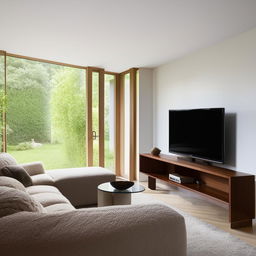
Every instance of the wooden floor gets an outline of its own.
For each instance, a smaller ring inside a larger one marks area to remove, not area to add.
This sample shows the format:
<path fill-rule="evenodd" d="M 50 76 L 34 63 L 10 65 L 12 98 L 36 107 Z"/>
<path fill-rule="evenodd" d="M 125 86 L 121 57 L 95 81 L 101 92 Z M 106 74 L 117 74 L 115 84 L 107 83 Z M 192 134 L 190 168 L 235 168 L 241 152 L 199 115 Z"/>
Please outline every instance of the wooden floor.
<path fill-rule="evenodd" d="M 253 220 L 253 227 L 244 228 L 236 229 L 230 229 L 230 225 L 228 221 L 228 209 L 223 206 L 216 203 L 216 202 L 209 199 L 179 188 L 174 186 L 157 183 L 157 190 L 151 190 L 147 188 L 147 182 L 141 182 L 141 184 L 145 186 L 146 190 L 145 192 L 153 197 L 187 213 L 203 221 L 211 224 L 233 235 L 238 237 L 246 242 L 251 245 L 256 246 L 256 219 Z"/>

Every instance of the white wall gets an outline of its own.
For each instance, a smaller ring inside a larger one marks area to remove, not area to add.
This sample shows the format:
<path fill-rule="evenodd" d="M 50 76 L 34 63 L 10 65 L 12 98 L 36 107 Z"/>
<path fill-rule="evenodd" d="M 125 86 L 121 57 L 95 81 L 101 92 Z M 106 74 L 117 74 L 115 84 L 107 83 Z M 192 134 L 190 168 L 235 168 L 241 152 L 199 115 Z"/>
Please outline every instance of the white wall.
<path fill-rule="evenodd" d="M 153 69 L 147 68 L 139 68 L 139 80 L 138 103 L 139 108 L 138 121 L 138 153 L 146 153 L 150 151 L 153 146 L 153 89 Z M 140 180 L 145 180 L 145 176 L 140 173 Z"/>
<path fill-rule="evenodd" d="M 178 109 L 212 107 L 225 107 L 227 115 L 226 126 L 226 152 L 227 166 L 232 167 L 237 170 L 256 174 L 256 65 L 256 29 L 255 29 L 222 42 L 208 48 L 203 49 L 187 56 L 159 67 L 154 70 L 154 136 L 154 144 L 160 148 L 163 152 L 168 153 L 168 109 Z"/>
<path fill-rule="evenodd" d="M 144 153 L 149 152 L 153 145 L 153 89 L 153 69 L 147 68 L 140 68 L 139 71 L 139 90 L 138 94 L 139 96 L 138 101 L 139 109 L 139 113 L 138 117 L 139 121 L 139 153 Z"/>

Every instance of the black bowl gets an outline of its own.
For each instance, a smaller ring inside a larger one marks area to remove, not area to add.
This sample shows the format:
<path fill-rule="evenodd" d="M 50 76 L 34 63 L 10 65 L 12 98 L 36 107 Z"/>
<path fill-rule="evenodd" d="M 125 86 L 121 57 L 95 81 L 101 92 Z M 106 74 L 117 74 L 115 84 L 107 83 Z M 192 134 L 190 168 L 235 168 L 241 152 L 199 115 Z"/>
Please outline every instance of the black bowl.
<path fill-rule="evenodd" d="M 109 183 L 116 189 L 121 190 L 125 190 L 129 188 L 134 185 L 134 182 L 128 181 L 114 181 Z"/>

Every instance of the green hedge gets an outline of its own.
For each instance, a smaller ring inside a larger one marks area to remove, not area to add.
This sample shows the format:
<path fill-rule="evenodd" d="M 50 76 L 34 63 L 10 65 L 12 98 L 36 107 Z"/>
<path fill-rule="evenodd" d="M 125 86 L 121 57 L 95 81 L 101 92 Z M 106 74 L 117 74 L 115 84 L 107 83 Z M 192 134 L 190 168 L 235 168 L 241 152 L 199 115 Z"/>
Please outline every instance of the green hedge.
<path fill-rule="evenodd" d="M 50 142 L 50 123 L 49 102 L 51 73 L 49 67 L 50 65 L 33 61 L 10 57 L 7 57 L 7 113 L 8 137 L 7 135 L 8 144 L 16 145 L 22 142 L 30 141 L 33 139 L 38 142 Z"/>
<path fill-rule="evenodd" d="M 50 142 L 51 138 L 51 133 L 50 131 L 51 127 L 50 123 L 49 102 L 49 97 L 45 91 L 41 88 L 29 88 L 15 89 L 11 88 L 8 90 L 7 103 L 7 123 L 10 129 L 7 139 L 8 139 L 8 144 L 13 144 L 15 145 L 21 142 L 30 141 L 33 139 L 38 142 Z"/>

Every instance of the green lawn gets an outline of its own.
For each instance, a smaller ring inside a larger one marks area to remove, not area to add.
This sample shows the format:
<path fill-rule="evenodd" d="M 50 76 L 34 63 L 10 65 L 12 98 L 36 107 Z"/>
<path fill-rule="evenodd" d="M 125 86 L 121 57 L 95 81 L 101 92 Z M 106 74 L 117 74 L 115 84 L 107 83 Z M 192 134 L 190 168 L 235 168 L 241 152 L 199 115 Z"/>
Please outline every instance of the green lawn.
<path fill-rule="evenodd" d="M 8 147 L 8 153 L 9 153 L 16 159 L 18 163 L 25 163 L 37 161 L 41 161 L 46 169 L 58 169 L 62 168 L 81 167 L 76 165 L 70 161 L 69 161 L 61 144 L 43 144 L 42 146 L 34 149 L 25 150 L 21 151 L 13 150 L 13 147 L 11 146 Z M 105 165 L 107 168 L 112 169 L 114 168 L 113 163 L 113 154 L 112 154 L 107 150 L 106 149 Z M 97 158 L 97 156 L 94 157 Z"/>
<path fill-rule="evenodd" d="M 26 163 L 36 161 L 41 161 L 44 165 L 45 169 L 54 169 L 63 168 L 78 167 L 76 166 L 75 166 L 68 160 L 62 147 L 62 145 L 58 144 L 43 144 L 42 146 L 38 148 L 21 151 L 13 151 L 10 146 L 10 148 L 8 151 L 17 161 L 19 163 Z"/>

